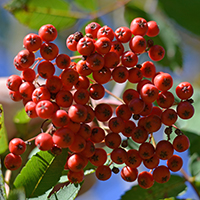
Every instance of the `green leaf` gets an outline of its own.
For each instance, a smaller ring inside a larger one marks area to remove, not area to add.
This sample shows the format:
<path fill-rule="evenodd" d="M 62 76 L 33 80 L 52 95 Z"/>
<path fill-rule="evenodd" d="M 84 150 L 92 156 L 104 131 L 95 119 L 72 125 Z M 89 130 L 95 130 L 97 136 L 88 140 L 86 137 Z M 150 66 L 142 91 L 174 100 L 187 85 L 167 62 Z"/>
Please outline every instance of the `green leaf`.
<path fill-rule="evenodd" d="M 98 6 L 98 1 L 96 0 L 85 1 L 81 0 L 74 0 L 73 3 L 74 3 L 80 8 L 84 10 L 90 11 L 94 11 L 97 10 Z"/>
<path fill-rule="evenodd" d="M 159 0 L 159 4 L 168 16 L 174 20 L 180 25 L 190 31 L 195 34 L 200 35 L 199 22 L 199 15 L 200 1 L 198 0 L 193 0 L 192 2 L 187 0 L 175 0 L 177 1 L 171 0 Z"/>
<path fill-rule="evenodd" d="M 165 17 L 158 12 L 157 12 L 153 15 L 151 15 L 147 13 L 143 10 L 135 6 L 135 3 L 132 1 L 126 5 L 125 6 L 125 18 L 129 26 L 131 22 L 134 18 L 138 17 L 142 17 L 148 21 L 152 20 L 156 21 L 160 29 L 160 32 L 158 36 L 151 38 L 147 36 L 144 37 L 147 39 L 153 39 L 154 43 L 155 44 L 163 46 L 165 50 L 165 56 L 161 61 L 157 62 L 160 66 L 161 65 L 165 67 L 169 67 L 172 71 L 176 68 L 181 68 L 182 66 L 182 51 L 180 47 L 181 42 L 177 33 L 174 28 Z"/>
<path fill-rule="evenodd" d="M 48 199 L 51 200 L 63 200 L 61 199 L 68 200 L 74 200 L 76 197 L 81 187 L 81 186 L 79 183 L 76 187 L 74 184 L 70 184 L 61 189 L 56 193 L 55 193 Z"/>
<path fill-rule="evenodd" d="M 22 200 L 26 200 L 26 198 L 24 190 L 20 188 L 21 189 L 15 189 L 10 191 L 12 192 L 10 192 L 7 200 L 20 200 L 18 199 Z"/>
<path fill-rule="evenodd" d="M 192 176 L 196 176 L 200 174 L 200 156 L 199 155 L 195 153 L 196 154 L 193 154 L 190 158 L 189 168 L 190 172 L 192 175 Z"/>
<path fill-rule="evenodd" d="M 4 113 L 2 105 L 0 103 L 0 143 L 1 145 L 0 150 L 0 154 L 4 153 L 8 148 L 8 142 L 6 129 L 4 123 Z"/>
<path fill-rule="evenodd" d="M 5 200 L 6 198 L 6 192 L 4 184 L 4 180 L 2 172 L 1 161 L 0 159 L 0 198 L 1 200 Z"/>
<path fill-rule="evenodd" d="M 17 188 L 22 187 L 25 187 L 26 197 L 36 197 L 43 194 L 57 183 L 59 179 L 62 174 L 68 153 L 68 149 L 63 149 L 62 153 L 59 155 L 55 155 L 50 152 L 46 151 L 41 151 L 39 152 L 30 159 L 17 177 L 14 182 L 14 186 Z"/>
<path fill-rule="evenodd" d="M 47 24 L 53 24 L 56 28 L 58 30 L 71 27 L 71 26 L 75 24 L 77 19 L 82 17 L 84 16 L 78 13 L 71 13 L 70 10 L 70 5 L 66 2 L 62 0 L 30 0 L 12 0 L 12 1 L 5 5 L 5 9 L 6 9 L 12 13 L 17 19 L 21 23 L 29 27 L 29 28 L 38 30 L 42 25 Z"/>
<path fill-rule="evenodd" d="M 185 179 L 179 176 L 173 175 L 172 174 L 170 179 L 167 183 L 163 184 L 160 184 L 155 182 L 153 186 L 149 189 L 144 189 L 139 186 L 140 185 L 134 186 L 122 196 L 120 200 L 129 200 L 133 198 L 139 200 L 149 200 L 162 199 L 168 197 L 174 197 L 178 195 L 178 194 L 186 189 L 185 180 Z"/>

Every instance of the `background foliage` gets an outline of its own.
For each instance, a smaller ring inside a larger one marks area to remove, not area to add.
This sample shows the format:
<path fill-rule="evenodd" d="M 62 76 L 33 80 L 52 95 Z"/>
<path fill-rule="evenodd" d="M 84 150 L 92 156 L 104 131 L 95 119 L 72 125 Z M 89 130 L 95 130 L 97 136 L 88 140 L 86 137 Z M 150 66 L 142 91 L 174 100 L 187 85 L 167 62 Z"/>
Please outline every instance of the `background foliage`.
<path fill-rule="evenodd" d="M 84 26 L 91 21 L 97 21 L 102 25 L 106 24 L 115 30 L 120 26 L 128 26 L 134 17 L 143 17 L 149 21 L 154 19 L 160 25 L 160 35 L 154 38 L 154 43 L 163 45 L 166 51 L 166 55 L 164 59 L 158 63 L 158 67 L 173 74 L 176 81 L 180 82 L 183 78 L 195 85 L 194 105 L 196 110 L 195 116 L 186 122 L 178 121 L 178 125 L 190 139 L 191 145 L 190 149 L 187 153 L 189 158 L 189 173 L 191 177 L 185 174 L 179 174 L 173 175 L 168 183 L 164 185 L 156 184 L 149 190 L 143 190 L 137 185 L 132 187 L 119 198 L 122 200 L 127 200 L 134 195 L 138 199 L 163 199 L 167 197 L 174 200 L 180 193 L 185 191 L 191 184 L 196 190 L 196 195 L 194 189 L 188 193 L 187 197 L 195 196 L 199 195 L 200 187 L 200 153 L 199 148 L 200 138 L 198 124 L 200 115 L 198 112 L 200 105 L 199 84 L 198 80 L 199 72 L 198 66 L 195 67 L 191 59 L 187 61 L 188 53 L 191 58 L 193 54 L 187 52 L 188 48 L 198 54 L 200 50 L 198 45 L 200 41 L 199 14 L 200 2 L 197 0 L 190 1 L 186 0 L 178 0 L 174 1 L 170 0 L 136 0 L 132 1 L 128 0 L 92 0 L 88 1 L 78 0 L 14 0 L 7 1 L 3 8 L 28 29 L 27 32 L 37 32 L 42 25 L 49 23 L 53 24 L 59 31 L 58 43 L 62 43 L 59 47 L 63 51 L 70 54 L 63 43 L 66 38 L 69 34 L 80 30 L 84 32 Z M 82 185 L 75 186 L 68 183 L 65 172 L 62 173 L 67 155 L 67 149 L 59 156 L 54 156 L 48 152 L 41 152 L 35 153 L 17 177 L 18 173 L 13 173 L 12 178 L 14 185 L 10 185 L 18 189 L 12 189 L 8 198 L 9 200 L 18 199 L 22 200 L 27 198 L 40 200 L 47 199 L 54 185 L 64 183 L 63 188 L 49 198 L 50 200 L 59 199 L 65 199 L 70 200 L 75 198 Z M 8 145 L 7 135 L 4 123 L 4 115 L 3 108 L 1 105 L 0 110 L 0 153 L 3 158 L 7 151 Z M 22 110 L 13 119 L 19 132 L 26 130 L 30 122 L 24 115 Z M 3 176 L 6 170 L 2 166 L 0 181 L 1 190 L 0 195 L 0 199 L 6 199 Z M 94 166 L 90 165 L 85 168 L 85 175 L 93 173 Z M 121 93 L 126 86 L 116 86 Z M 5 33 L 0 33 L 0 39 L 5 38 Z M 18 38 L 23 38 L 25 35 L 16 36 Z M 139 60 L 147 59 L 145 55 Z M 37 184 L 40 179 L 40 185 Z"/>

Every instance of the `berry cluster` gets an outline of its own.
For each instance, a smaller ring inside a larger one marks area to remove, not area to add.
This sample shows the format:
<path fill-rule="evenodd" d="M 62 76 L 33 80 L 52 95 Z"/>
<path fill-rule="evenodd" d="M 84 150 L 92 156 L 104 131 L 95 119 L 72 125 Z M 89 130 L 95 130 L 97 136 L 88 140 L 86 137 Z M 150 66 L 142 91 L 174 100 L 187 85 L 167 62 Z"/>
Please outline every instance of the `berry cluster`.
<path fill-rule="evenodd" d="M 59 48 L 52 42 L 57 36 L 57 31 L 55 27 L 49 24 L 41 27 L 38 34 L 29 34 L 23 39 L 24 50 L 20 51 L 14 59 L 14 66 L 21 72 L 21 76 L 11 75 L 6 82 L 10 92 L 10 97 L 15 101 L 23 101 L 27 115 L 31 118 L 39 117 L 45 120 L 49 119 L 52 125 L 48 130 L 37 135 L 35 139 L 35 145 L 42 151 L 50 151 L 59 154 L 63 148 L 68 148 L 69 152 L 65 167 L 68 172 L 68 180 L 73 183 L 78 183 L 84 180 L 84 169 L 89 161 L 96 167 L 95 176 L 102 181 L 110 178 L 112 173 L 118 173 L 119 169 L 115 166 L 122 164 L 121 177 L 126 181 L 131 182 L 137 179 L 139 185 L 143 188 L 150 188 L 155 182 L 164 183 L 170 179 L 170 170 L 175 172 L 181 169 L 183 162 L 180 156 L 174 154 L 174 150 L 182 152 L 189 148 L 189 139 L 174 125 L 178 117 L 182 119 L 189 119 L 195 114 L 192 104 L 193 86 L 187 82 L 180 83 L 176 88 L 176 95 L 180 98 L 180 102 L 175 102 L 174 95 L 169 91 L 174 83 L 170 74 L 156 71 L 154 62 L 163 59 L 165 52 L 163 47 L 154 43 L 152 39 L 146 39 L 146 36 L 155 37 L 160 33 L 156 21 L 147 21 L 142 18 L 134 18 L 129 27 L 120 27 L 113 31 L 109 26 L 102 26 L 95 22 L 88 24 L 85 28 L 85 36 L 80 32 L 72 33 L 65 42 L 69 50 L 78 52 L 80 56 L 70 57 L 66 54 L 59 53 Z M 106 102 L 96 102 L 104 97 L 105 91 L 114 96 L 102 85 L 111 81 L 122 83 L 128 81 L 137 85 L 124 91 L 121 99 L 117 97 L 120 103 L 116 107 Z M 6 167 L 11 170 L 19 169 L 21 162 L 21 154 L 26 150 L 26 143 L 18 138 L 14 138 L 9 145 L 10 152 L 6 157 L 4 162 Z M 158 131 L 163 123 L 166 127 L 165 132 L 169 138 L 154 144 L 153 133 Z M 151 60 L 138 64 L 138 56 L 146 52 Z M 129 139 L 139 144 L 139 149 L 126 149 Z M 176 137 L 172 143 L 169 141 L 172 127 L 176 128 Z M 137 168 L 142 164 L 150 170 L 139 173 Z M 109 155 L 99 144 L 103 143 L 112 150 Z M 55 75 L 55 66 L 62 70 L 59 76 Z M 41 57 L 35 58 L 35 51 L 40 51 Z M 159 160 L 166 160 L 166 165 L 159 165 Z M 45 80 L 44 84 L 39 84 L 38 77 Z M 78 62 L 72 62 L 74 58 L 80 58 Z M 129 49 L 124 45 L 129 44 Z"/>

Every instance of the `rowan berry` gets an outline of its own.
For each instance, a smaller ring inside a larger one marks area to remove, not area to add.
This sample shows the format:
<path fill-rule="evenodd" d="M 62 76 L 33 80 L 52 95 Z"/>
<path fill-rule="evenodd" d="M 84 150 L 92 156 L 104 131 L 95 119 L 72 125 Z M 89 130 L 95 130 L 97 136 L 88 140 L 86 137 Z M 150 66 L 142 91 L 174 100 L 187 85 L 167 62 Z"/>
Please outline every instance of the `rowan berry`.
<path fill-rule="evenodd" d="M 86 158 L 85 158 L 81 155 L 77 153 L 76 153 L 72 155 L 67 159 L 67 165 L 69 169 L 70 170 L 74 172 L 77 172 L 83 170 L 86 165 L 87 165 Z"/>
<path fill-rule="evenodd" d="M 157 22 L 153 21 L 148 21 L 147 23 L 148 29 L 146 35 L 150 37 L 154 37 L 158 35 L 160 31 L 159 27 L 158 26 Z"/>
<path fill-rule="evenodd" d="M 16 61 L 20 67 L 21 71 L 22 70 L 29 68 L 32 64 L 33 66 L 33 64 L 35 60 L 35 55 L 34 53 L 29 51 L 25 49 L 23 50 L 21 50 L 17 55 L 15 63 Z"/>
<path fill-rule="evenodd" d="M 6 85 L 9 90 L 15 91 L 19 91 L 19 88 L 22 83 L 22 78 L 20 76 L 16 75 L 13 75 L 9 76 L 6 82 Z"/>
<path fill-rule="evenodd" d="M 169 169 L 173 172 L 176 172 L 180 170 L 183 164 L 183 161 L 181 157 L 177 155 L 173 155 L 170 159 L 167 160 L 167 165 Z"/>
<path fill-rule="evenodd" d="M 78 154 L 85 156 L 87 158 L 89 158 L 93 156 L 95 152 L 95 147 L 92 141 L 88 140 L 86 140 L 86 143 L 85 148 Z"/>
<path fill-rule="evenodd" d="M 176 110 L 176 111 L 178 115 L 181 119 L 190 119 L 194 114 L 194 109 L 193 105 L 189 102 L 188 101 L 184 101 L 182 102 L 181 102 L 177 105 Z"/>
<path fill-rule="evenodd" d="M 80 89 L 88 89 L 90 85 L 90 83 L 89 79 L 85 76 L 79 76 L 78 81 L 75 85 L 75 87 L 77 90 Z"/>
<path fill-rule="evenodd" d="M 131 100 L 128 104 L 128 105 L 130 109 L 133 114 L 138 114 L 144 110 L 145 106 L 145 104 L 143 100 L 139 98 L 135 98 Z"/>
<path fill-rule="evenodd" d="M 120 62 L 120 59 L 118 54 L 114 52 L 108 52 L 108 53 L 104 55 L 104 65 L 109 68 L 113 68 L 117 67 Z"/>
<path fill-rule="evenodd" d="M 14 154 L 16 155 L 20 155 L 24 153 L 26 149 L 26 143 L 24 142 L 25 141 L 19 138 L 13 138 L 9 143 L 9 151 Z"/>
<path fill-rule="evenodd" d="M 79 62 L 78 60 L 76 67 L 76 71 L 82 76 L 87 76 L 91 74 L 92 73 L 92 69 L 89 68 L 87 63 L 86 60 L 80 60 Z"/>
<path fill-rule="evenodd" d="M 176 88 L 176 90 L 175 90 L 178 97 L 183 100 L 189 99 L 193 94 L 193 89 L 192 85 L 188 82 L 181 82 Z"/>
<path fill-rule="evenodd" d="M 93 41 L 94 40 L 88 37 L 84 37 L 80 39 L 77 44 L 77 50 L 81 55 L 88 56 L 93 53 L 94 49 L 95 51 L 95 46 Z"/>
<path fill-rule="evenodd" d="M 171 92 L 167 91 L 163 91 L 159 92 L 157 99 L 157 101 L 158 105 L 162 108 L 168 108 L 172 106 L 174 102 L 174 96 Z"/>
<path fill-rule="evenodd" d="M 59 110 L 61 109 L 57 110 L 56 113 L 55 111 L 51 117 L 52 122 L 55 126 L 60 127 L 66 126 L 69 122 L 69 120 L 70 120 L 68 115 L 66 111 L 64 110 Z"/>
<path fill-rule="evenodd" d="M 157 143 L 155 152 L 156 156 L 160 159 L 165 160 L 169 159 L 173 154 L 174 150 L 173 146 L 169 141 L 165 140 L 162 140 Z"/>
<path fill-rule="evenodd" d="M 36 112 L 36 103 L 32 101 L 28 101 L 25 105 L 25 111 L 30 118 L 34 118 L 38 117 L 37 113 Z"/>
<path fill-rule="evenodd" d="M 85 33 L 88 34 L 88 33 L 91 34 L 94 39 L 98 38 L 97 37 L 97 33 L 98 31 L 101 27 L 101 25 L 96 22 L 92 22 L 88 24 L 85 28 Z"/>
<path fill-rule="evenodd" d="M 33 83 L 31 82 L 23 82 L 20 86 L 19 88 L 19 92 L 23 98 L 23 99 L 30 100 L 32 98 L 32 94 L 35 89 L 35 87 Z"/>
<path fill-rule="evenodd" d="M 145 51 L 147 43 L 146 45 L 146 41 L 144 37 L 140 35 L 137 35 L 135 36 L 130 40 L 129 45 L 130 48 L 134 53 L 139 54 L 143 53 Z"/>
<path fill-rule="evenodd" d="M 162 123 L 166 125 L 166 126 L 170 126 L 174 124 L 177 120 L 178 116 L 175 110 L 171 109 L 167 109 L 162 113 L 161 118 Z"/>
<path fill-rule="evenodd" d="M 127 104 L 132 100 L 135 98 L 139 98 L 140 95 L 139 94 L 136 90 L 132 89 L 126 89 L 123 94 L 123 98 L 122 96 L 124 102 Z"/>
<path fill-rule="evenodd" d="M 153 114 L 154 115 L 150 115 L 145 118 L 144 124 L 144 128 L 150 133 L 155 132 L 159 130 L 162 124 L 161 122 L 161 118 L 157 115 Z"/>
<path fill-rule="evenodd" d="M 110 155 L 112 161 L 117 164 L 122 164 L 126 162 L 127 160 L 127 154 L 126 150 L 125 150 L 122 148 L 118 147 L 118 148 L 113 149 Z"/>
<path fill-rule="evenodd" d="M 139 154 L 142 159 L 148 159 L 152 157 L 154 155 L 155 151 L 155 150 L 152 144 L 147 142 L 145 142 L 141 144 L 138 151 L 139 151 Z"/>
<path fill-rule="evenodd" d="M 47 79 L 46 80 L 46 86 L 50 93 L 54 93 L 55 94 L 60 91 L 60 90 L 62 87 L 62 83 L 63 83 L 60 77 L 53 75 L 55 76 L 52 76 Z"/>
<path fill-rule="evenodd" d="M 22 80 L 29 82 L 33 82 L 35 80 L 36 76 L 36 74 L 34 70 L 30 68 L 26 68 L 28 69 L 23 70 L 21 74 L 21 75 Z"/>
<path fill-rule="evenodd" d="M 20 93 L 21 92 L 15 91 L 9 91 L 9 95 L 12 100 L 15 101 L 19 101 L 23 99 L 23 98 Z"/>
<path fill-rule="evenodd" d="M 122 169 L 120 174 L 121 174 L 122 179 L 128 182 L 132 182 L 136 180 L 138 176 L 138 172 L 137 168 L 132 168 L 128 166 L 124 166 Z"/>
<path fill-rule="evenodd" d="M 66 148 L 70 146 L 73 142 L 75 139 L 75 135 L 73 131 L 67 127 L 62 127 L 58 129 L 57 129 L 53 134 L 52 138 L 54 143 L 60 147 L 62 148 Z"/>
<path fill-rule="evenodd" d="M 59 50 L 56 44 L 49 42 L 51 43 L 44 43 L 41 45 L 40 52 L 41 55 L 44 59 L 49 61 L 54 60 L 57 56 L 59 52 Z"/>
<path fill-rule="evenodd" d="M 177 135 L 173 141 L 173 145 L 174 149 L 178 152 L 182 152 L 186 151 L 189 147 L 190 146 L 190 142 L 187 136 L 185 135 L 178 135 L 178 137 Z"/>
<path fill-rule="evenodd" d="M 40 150 L 45 151 L 46 151 L 50 150 L 53 146 L 53 139 L 51 135 L 47 133 L 41 133 L 37 135 L 35 140 L 35 144 Z"/>
<path fill-rule="evenodd" d="M 134 122 L 130 120 L 126 121 L 124 123 L 124 128 L 121 132 L 124 136 L 128 137 L 132 136 L 134 130 L 136 126 Z"/>
<path fill-rule="evenodd" d="M 61 69 L 65 69 L 69 67 L 71 62 L 71 61 L 70 57 L 66 54 L 60 54 L 56 57 L 56 61 L 55 59 L 57 67 Z"/>
<path fill-rule="evenodd" d="M 153 172 L 153 177 L 156 182 L 161 183 L 165 183 L 169 181 L 171 175 L 170 174 L 169 168 L 163 165 L 159 165 L 161 166 L 156 167 Z"/>
<path fill-rule="evenodd" d="M 93 107 L 92 109 L 89 105 L 85 105 L 85 106 L 87 110 L 87 116 L 85 121 L 83 122 L 86 123 L 92 122 L 95 116 L 95 111 L 94 113 Z"/>
<path fill-rule="evenodd" d="M 108 26 L 106 25 L 102 27 L 97 31 L 97 38 L 106 37 L 110 39 L 111 42 L 114 38 L 114 31 Z"/>
<path fill-rule="evenodd" d="M 127 51 L 123 53 L 121 57 L 122 66 L 123 65 L 127 67 L 133 67 L 138 63 L 138 59 L 137 54 L 131 51 Z"/>
<path fill-rule="evenodd" d="M 80 104 L 85 105 L 89 100 L 90 95 L 89 94 L 88 90 L 86 89 L 80 88 L 82 89 L 77 89 L 76 92 L 75 92 L 73 97 L 75 102 L 78 104 Z"/>
<path fill-rule="evenodd" d="M 43 61 L 38 64 L 38 68 L 37 69 L 38 73 L 42 78 L 47 79 L 53 76 L 55 72 L 55 68 L 53 64 L 51 62 L 44 60 L 46 61 Z"/>
<path fill-rule="evenodd" d="M 137 83 L 142 80 L 143 76 L 140 69 L 138 68 L 132 68 L 127 72 L 129 72 L 128 81 L 132 83 Z"/>
<path fill-rule="evenodd" d="M 23 40 L 23 47 L 27 49 L 27 50 L 31 52 L 36 51 L 41 47 L 42 41 L 41 37 L 38 35 L 33 33 L 29 33 L 31 34 L 26 35 Z"/>
<path fill-rule="evenodd" d="M 4 164 L 6 168 L 12 171 L 19 169 L 22 163 L 22 159 L 20 155 L 16 155 L 12 153 L 8 153 L 10 154 L 7 154 L 4 160 Z"/>
<path fill-rule="evenodd" d="M 42 26 L 41 26 L 38 32 L 39 35 L 43 41 L 48 42 L 55 40 L 57 36 L 57 31 L 55 27 L 51 24 L 47 24 Z"/>
<path fill-rule="evenodd" d="M 138 185 L 143 188 L 146 189 L 147 189 L 151 188 L 154 184 L 154 179 L 152 174 L 146 171 L 141 172 L 138 176 Z"/>
<path fill-rule="evenodd" d="M 145 107 L 143 111 L 139 113 L 141 116 L 147 116 L 147 115 L 151 114 L 153 106 L 153 104 L 151 103 L 145 103 Z"/>
<path fill-rule="evenodd" d="M 111 176 L 112 172 L 109 166 L 105 165 L 100 165 L 102 166 L 98 166 L 95 172 L 96 177 L 100 180 L 103 181 L 108 180 Z"/>
<path fill-rule="evenodd" d="M 97 53 L 101 54 L 105 54 L 109 52 L 111 48 L 111 42 L 109 38 L 105 37 L 102 37 L 98 39 L 95 43 L 95 49 L 97 52 Z"/>
<path fill-rule="evenodd" d="M 92 157 L 89 158 L 89 161 L 95 166 L 99 166 L 104 165 L 105 161 L 106 163 L 107 158 L 107 154 L 105 150 L 101 148 L 97 148 L 96 147 L 95 152 Z"/>
<path fill-rule="evenodd" d="M 101 84 L 97 83 L 93 84 L 92 84 L 89 89 L 89 93 L 91 98 L 95 100 L 98 100 L 104 97 L 105 93 L 105 89 Z"/>
<path fill-rule="evenodd" d="M 160 161 L 158 157 L 154 154 L 151 158 L 143 160 L 143 163 L 145 167 L 149 169 L 153 169 L 157 167 L 158 166 Z"/>
<path fill-rule="evenodd" d="M 49 91 L 45 85 L 44 85 L 42 86 L 41 86 L 35 89 L 32 94 L 32 101 L 36 103 L 37 103 L 42 100 L 50 100 L 51 96 L 50 92 Z"/>
<path fill-rule="evenodd" d="M 84 179 L 84 171 L 83 170 L 76 172 L 74 172 L 70 170 L 69 171 L 67 175 L 68 179 L 71 183 L 76 183 L 74 184 L 78 183 L 81 183 Z"/>
<path fill-rule="evenodd" d="M 105 137 L 105 131 L 100 127 L 96 126 L 92 128 L 91 131 L 90 140 L 94 143 L 99 143 L 103 141 Z"/>
<path fill-rule="evenodd" d="M 139 167 L 142 162 L 142 158 L 140 157 L 139 152 L 135 149 L 131 149 L 127 151 L 127 159 L 125 160 L 125 164 L 130 167 L 132 168 L 136 168 Z"/>
<path fill-rule="evenodd" d="M 108 125 L 109 129 L 113 132 L 118 133 L 124 130 L 125 126 L 124 124 L 124 120 L 122 118 L 118 117 L 114 117 L 110 119 L 108 123 Z"/>
<path fill-rule="evenodd" d="M 104 67 L 97 71 L 93 71 L 93 79 L 100 84 L 104 84 L 110 81 L 111 77 L 111 71 L 108 67 L 104 66 Z"/>
<path fill-rule="evenodd" d="M 87 116 L 87 110 L 84 106 L 84 105 L 79 104 L 75 104 L 70 106 L 68 111 L 68 115 L 72 121 L 77 122 L 84 122 L 86 120 Z"/>
<path fill-rule="evenodd" d="M 147 21 L 143 18 L 139 17 L 134 19 L 133 19 L 130 25 L 130 29 L 133 35 L 139 35 L 144 36 L 147 32 L 148 28 Z"/>
<path fill-rule="evenodd" d="M 142 63 L 142 67 L 140 69 L 144 77 L 149 78 L 155 77 L 154 76 L 156 72 L 156 68 L 153 62 L 149 61 L 146 61 Z"/>
<path fill-rule="evenodd" d="M 77 45 L 78 41 L 75 40 L 75 38 L 74 34 L 72 34 L 68 36 L 66 40 L 66 45 L 69 50 L 73 51 L 77 51 Z"/>
<path fill-rule="evenodd" d="M 122 118 L 122 119 L 127 121 L 128 120 L 131 118 L 132 114 L 130 109 L 127 104 L 122 104 L 118 106 L 117 105 L 115 112 L 116 112 L 116 116 Z"/>
<path fill-rule="evenodd" d="M 120 27 L 115 30 L 115 37 L 119 42 L 123 43 L 127 43 L 131 38 L 132 34 L 131 30 L 127 27 L 123 27 L 125 26 L 121 27 Z"/>
<path fill-rule="evenodd" d="M 116 41 L 112 41 L 111 46 L 110 52 L 114 52 L 119 56 L 121 56 L 124 52 L 124 46 L 120 43 L 122 42 Z"/>
<path fill-rule="evenodd" d="M 163 59 L 165 55 L 165 50 L 162 46 L 158 45 L 155 45 L 151 47 L 150 48 L 148 52 L 148 54 L 151 60 L 152 59 L 154 61 L 159 61 Z"/>
<path fill-rule="evenodd" d="M 157 90 L 165 91 L 169 90 L 172 86 L 173 84 L 173 80 L 170 74 L 166 73 L 162 73 L 155 75 L 155 76 L 153 80 L 154 85 L 159 89 Z"/>
<path fill-rule="evenodd" d="M 36 112 L 39 117 L 43 119 L 47 119 L 51 117 L 54 111 L 54 106 L 51 101 L 47 100 L 42 100 L 38 102 L 35 109 L 36 109 Z"/>
<path fill-rule="evenodd" d="M 148 136 L 148 133 L 145 128 L 144 128 L 140 126 L 136 127 L 135 127 L 132 132 L 131 136 L 132 140 L 138 143 L 143 143 L 147 140 Z"/>
<path fill-rule="evenodd" d="M 112 72 L 112 77 L 115 82 L 119 83 L 123 83 L 128 79 L 129 73 L 129 72 L 125 66 L 117 66 L 119 67 L 115 67 L 112 71 L 111 74 Z"/>
<path fill-rule="evenodd" d="M 66 107 L 64 108 L 69 107 L 72 105 L 73 100 L 73 96 L 71 92 L 66 90 L 61 90 L 56 94 L 56 98 L 55 98 L 57 105 L 61 107 Z"/>
<path fill-rule="evenodd" d="M 112 132 L 108 133 L 105 137 L 105 145 L 110 148 L 113 149 L 118 148 L 120 146 L 121 142 L 121 138 L 119 134 Z"/>

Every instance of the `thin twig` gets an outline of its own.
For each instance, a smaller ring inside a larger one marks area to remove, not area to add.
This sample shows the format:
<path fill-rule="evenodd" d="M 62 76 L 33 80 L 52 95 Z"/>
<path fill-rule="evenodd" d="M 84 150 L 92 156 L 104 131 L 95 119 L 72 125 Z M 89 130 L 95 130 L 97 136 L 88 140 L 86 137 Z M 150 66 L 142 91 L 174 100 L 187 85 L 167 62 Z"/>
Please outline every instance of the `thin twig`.
<path fill-rule="evenodd" d="M 187 182 L 188 181 L 191 185 L 193 189 L 194 189 L 196 193 L 200 200 L 200 195 L 198 190 L 193 182 L 193 181 L 192 177 L 189 176 L 183 168 L 181 168 L 180 171 Z"/>

